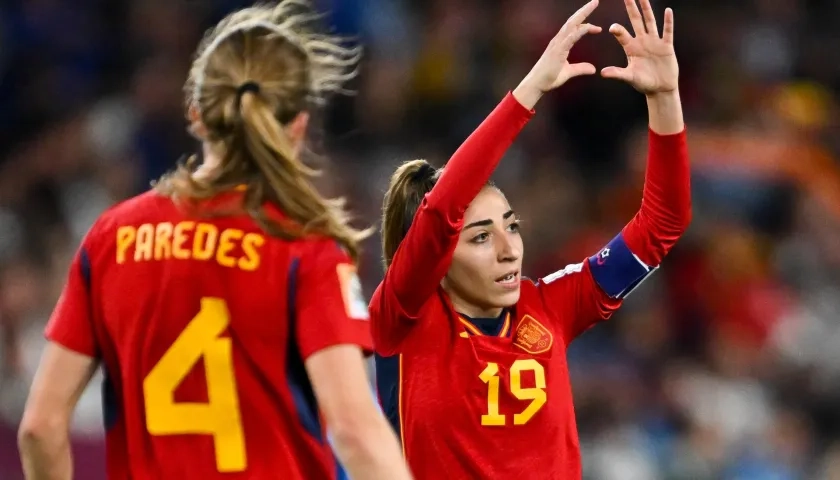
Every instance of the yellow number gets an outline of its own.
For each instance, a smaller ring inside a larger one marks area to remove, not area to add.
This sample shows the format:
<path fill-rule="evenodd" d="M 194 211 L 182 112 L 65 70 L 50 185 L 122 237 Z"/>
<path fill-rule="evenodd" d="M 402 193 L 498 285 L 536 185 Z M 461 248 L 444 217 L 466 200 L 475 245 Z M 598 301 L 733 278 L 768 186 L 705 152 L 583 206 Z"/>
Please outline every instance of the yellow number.
<path fill-rule="evenodd" d="M 525 425 L 543 406 L 547 402 L 545 369 L 536 359 L 521 359 L 513 362 L 510 369 L 511 392 L 518 400 L 531 400 L 530 404 L 521 412 L 514 415 L 514 425 Z M 500 384 L 498 364 L 489 361 L 487 366 L 482 372 L 479 377 L 483 382 L 488 384 L 488 394 L 487 399 L 488 413 L 481 416 L 481 425 L 486 426 L 501 426 L 506 424 L 506 416 L 499 413 L 499 388 Z M 533 371 L 535 378 L 535 387 L 525 388 L 521 387 L 521 375 L 523 371 Z"/>
<path fill-rule="evenodd" d="M 499 369 L 497 363 L 489 362 L 487 366 L 481 374 L 480 378 L 483 382 L 488 384 L 488 390 L 487 403 L 488 413 L 481 416 L 481 424 L 485 426 L 499 426 L 505 424 L 505 416 L 499 413 L 499 379 L 498 375 Z"/>
<path fill-rule="evenodd" d="M 520 413 L 514 415 L 514 425 L 524 425 L 539 411 L 546 402 L 546 380 L 544 367 L 534 359 L 526 359 L 524 360 L 516 360 L 512 365 L 510 370 L 511 392 L 518 400 L 531 400 L 531 403 Z M 521 371 L 533 371 L 535 378 L 535 387 L 529 388 L 521 388 Z"/>
<path fill-rule="evenodd" d="M 201 310 L 190 322 L 145 378 L 143 384 L 147 429 L 151 435 L 173 435 L 194 434 L 213 435 L 217 468 L 221 472 L 236 472 L 246 470 L 245 443 L 233 367 L 231 339 L 219 337 L 231 322 L 226 304 L 223 299 L 207 297 L 201 299 Z M 176 404 L 173 393 L 187 375 L 203 357 L 208 393 L 208 403 L 185 402 Z"/>

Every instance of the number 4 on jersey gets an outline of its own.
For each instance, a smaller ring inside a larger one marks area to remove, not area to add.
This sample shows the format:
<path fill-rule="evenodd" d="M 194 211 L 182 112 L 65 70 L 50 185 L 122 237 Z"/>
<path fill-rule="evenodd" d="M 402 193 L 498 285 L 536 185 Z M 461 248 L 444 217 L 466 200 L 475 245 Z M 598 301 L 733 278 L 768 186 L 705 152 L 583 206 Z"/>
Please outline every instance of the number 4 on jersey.
<path fill-rule="evenodd" d="M 147 429 L 151 435 L 179 435 L 188 434 L 213 435 L 217 468 L 221 472 L 234 472 L 246 470 L 245 443 L 233 366 L 231 339 L 220 337 L 231 321 L 225 301 L 218 298 L 202 298 L 200 311 L 190 322 L 145 378 L 143 384 Z M 208 395 L 208 403 L 183 402 L 175 403 L 174 392 L 188 374 L 203 357 Z"/>

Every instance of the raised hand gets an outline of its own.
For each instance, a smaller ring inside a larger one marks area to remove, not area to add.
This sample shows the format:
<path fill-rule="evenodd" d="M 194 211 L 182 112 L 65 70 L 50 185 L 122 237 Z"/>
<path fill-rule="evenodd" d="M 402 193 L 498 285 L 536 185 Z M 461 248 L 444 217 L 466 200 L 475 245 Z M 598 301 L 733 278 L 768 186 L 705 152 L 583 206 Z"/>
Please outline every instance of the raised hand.
<path fill-rule="evenodd" d="M 601 74 L 604 78 L 613 78 L 627 82 L 640 92 L 649 95 L 676 91 L 678 87 L 679 68 L 673 45 L 674 27 L 673 9 L 667 8 L 664 15 L 663 35 L 660 37 L 650 0 L 640 0 L 641 12 L 635 0 L 624 0 L 626 8 L 635 36 L 631 35 L 626 28 L 618 24 L 612 24 L 609 30 L 616 38 L 623 48 L 628 60 L 628 67 L 621 68 L 612 66 L 602 69 Z"/>
<path fill-rule="evenodd" d="M 580 63 L 570 64 L 567 59 L 571 49 L 577 41 L 587 34 L 600 32 L 602 28 L 584 22 L 598 5 L 599 0 L 591 0 L 577 11 L 570 17 L 552 40 L 542 55 L 514 92 L 514 96 L 526 107 L 532 108 L 541 95 L 562 85 L 571 78 L 583 75 L 590 75 L 596 73 L 596 68 L 590 63 Z"/>

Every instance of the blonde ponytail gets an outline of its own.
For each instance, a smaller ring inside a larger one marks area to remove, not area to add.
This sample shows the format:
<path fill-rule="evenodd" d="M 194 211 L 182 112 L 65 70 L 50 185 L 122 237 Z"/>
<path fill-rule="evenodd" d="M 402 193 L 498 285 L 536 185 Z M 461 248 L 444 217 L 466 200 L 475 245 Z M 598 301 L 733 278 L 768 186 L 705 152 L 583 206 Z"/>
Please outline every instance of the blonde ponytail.
<path fill-rule="evenodd" d="M 210 31 L 199 47 L 186 87 L 188 108 L 195 108 L 206 131 L 205 141 L 222 156 L 221 166 L 211 180 L 196 180 L 191 174 L 196 162 L 195 157 L 157 182 L 156 188 L 163 193 L 183 199 L 207 199 L 238 184 L 247 186 L 242 207 L 269 234 L 291 240 L 307 235 L 331 236 L 344 247 L 354 259 L 358 257 L 360 241 L 369 236 L 370 230 L 361 231 L 350 226 L 344 200 L 323 198 L 311 182 L 318 173 L 301 161 L 285 127 L 313 104 L 323 102 L 327 94 L 343 92 L 343 84 L 355 75 L 360 49 L 344 47 L 341 39 L 318 33 L 313 27 L 317 17 L 303 0 L 285 0 L 274 7 L 265 5 L 248 8 L 231 14 Z M 267 201 L 276 205 L 290 221 L 279 222 L 268 215 L 263 207 Z"/>

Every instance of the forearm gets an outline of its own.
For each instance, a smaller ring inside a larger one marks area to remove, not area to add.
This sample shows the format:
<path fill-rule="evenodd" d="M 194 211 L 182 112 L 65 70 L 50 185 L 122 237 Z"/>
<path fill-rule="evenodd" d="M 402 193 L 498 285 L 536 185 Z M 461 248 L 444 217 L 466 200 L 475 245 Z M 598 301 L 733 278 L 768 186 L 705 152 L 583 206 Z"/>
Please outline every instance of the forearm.
<path fill-rule="evenodd" d="M 383 418 L 380 418 L 355 431 L 339 432 L 334 436 L 333 444 L 339 459 L 351 478 L 356 479 L 391 480 L 405 480 L 411 477 L 395 435 Z"/>
<path fill-rule="evenodd" d="M 633 253 L 649 266 L 657 266 L 689 225 L 691 217 L 690 167 L 685 130 L 678 92 L 648 97 L 650 120 L 649 149 L 642 204 L 638 213 L 623 231 L 625 241 Z"/>
<path fill-rule="evenodd" d="M 27 480 L 63 480 L 72 478 L 72 460 L 68 429 L 56 429 L 49 431 L 36 431 L 22 426 L 19 436 L 19 448 L 24 473 Z"/>
<path fill-rule="evenodd" d="M 528 83 L 523 81 L 512 92 L 513 97 L 524 107 L 529 110 L 533 110 L 538 102 L 544 94 L 540 89 Z"/>
<path fill-rule="evenodd" d="M 519 102 L 513 94 L 509 94 L 502 101 L 464 142 L 453 155 L 445 167 L 439 180 L 428 196 L 429 204 L 449 215 L 460 217 L 481 189 L 490 179 L 493 172 L 501 160 L 504 154 L 533 115 L 533 111 Z"/>

